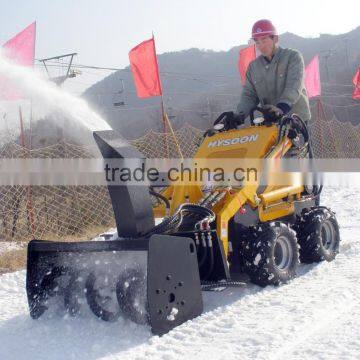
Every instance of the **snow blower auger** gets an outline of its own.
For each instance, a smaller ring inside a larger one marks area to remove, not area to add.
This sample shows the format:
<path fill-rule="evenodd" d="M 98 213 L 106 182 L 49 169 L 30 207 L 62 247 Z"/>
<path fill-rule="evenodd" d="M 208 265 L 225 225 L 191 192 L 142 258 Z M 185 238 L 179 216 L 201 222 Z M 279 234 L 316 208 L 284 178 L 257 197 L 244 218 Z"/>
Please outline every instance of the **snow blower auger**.
<path fill-rule="evenodd" d="M 127 318 L 139 324 L 149 324 L 153 333 L 161 335 L 178 325 L 201 314 L 203 308 L 200 281 L 195 244 L 191 238 L 167 234 L 166 230 L 179 223 L 180 217 L 172 217 L 172 221 L 165 222 L 159 227 L 155 227 L 152 205 L 148 187 L 139 185 L 132 186 L 112 185 L 108 189 L 113 207 L 119 239 L 114 241 L 60 242 L 37 240 L 31 241 L 28 246 L 27 274 L 26 287 L 31 318 L 37 319 L 44 314 L 51 316 L 62 314 L 74 316 L 90 309 L 98 317 L 106 321 L 114 321 L 120 316 Z M 94 132 L 95 139 L 104 158 L 109 159 L 139 159 L 140 164 L 144 157 L 113 131 Z M 200 219 L 208 217 L 212 212 L 194 204 L 193 208 L 182 208 L 182 214 L 192 212 Z"/>

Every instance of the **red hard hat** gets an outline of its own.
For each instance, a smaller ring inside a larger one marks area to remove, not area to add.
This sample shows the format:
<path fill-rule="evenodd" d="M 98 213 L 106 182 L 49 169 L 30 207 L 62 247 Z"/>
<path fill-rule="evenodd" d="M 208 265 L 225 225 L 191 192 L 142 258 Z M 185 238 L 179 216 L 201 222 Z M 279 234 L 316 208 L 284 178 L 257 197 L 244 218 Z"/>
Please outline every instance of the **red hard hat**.
<path fill-rule="evenodd" d="M 277 31 L 275 27 L 270 20 L 264 19 L 258 21 L 253 25 L 252 32 L 252 38 L 255 39 L 264 36 L 271 35 L 275 36 L 278 35 Z"/>

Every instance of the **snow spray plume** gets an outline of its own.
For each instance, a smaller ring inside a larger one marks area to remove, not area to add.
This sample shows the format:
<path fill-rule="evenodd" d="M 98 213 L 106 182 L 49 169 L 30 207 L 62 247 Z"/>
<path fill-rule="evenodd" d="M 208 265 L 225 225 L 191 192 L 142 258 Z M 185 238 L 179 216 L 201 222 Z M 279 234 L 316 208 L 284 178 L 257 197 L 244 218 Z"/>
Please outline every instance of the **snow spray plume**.
<path fill-rule="evenodd" d="M 55 127 L 62 128 L 64 137 L 72 139 L 78 143 L 89 143 L 92 139 L 92 131 L 99 130 L 106 130 L 111 128 L 106 121 L 90 108 L 86 101 L 67 92 L 58 87 L 53 83 L 40 77 L 32 68 L 26 68 L 15 64 L 6 59 L 6 53 L 0 51 L 0 88 L 9 85 L 9 91 L 16 89 L 16 93 L 21 94 L 22 99 L 31 99 L 33 106 L 33 120 L 35 127 L 37 120 L 45 119 L 50 122 Z M 3 103 L 2 111 L 5 111 L 7 106 L 14 106 L 13 102 Z M 13 127 L 18 126 L 17 117 L 13 119 Z"/>

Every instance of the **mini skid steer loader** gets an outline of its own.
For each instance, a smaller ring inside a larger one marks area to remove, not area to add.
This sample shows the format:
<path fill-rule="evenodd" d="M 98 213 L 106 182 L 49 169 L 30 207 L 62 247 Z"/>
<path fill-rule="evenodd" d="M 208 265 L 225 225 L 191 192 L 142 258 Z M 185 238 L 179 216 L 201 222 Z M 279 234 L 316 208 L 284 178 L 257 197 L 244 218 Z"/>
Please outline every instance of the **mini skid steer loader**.
<path fill-rule="evenodd" d="M 272 182 L 264 186 L 257 177 L 234 185 L 214 184 L 210 185 L 186 183 L 172 184 L 164 188 L 135 185 L 109 185 L 108 190 L 112 202 L 118 234 L 117 240 L 60 243 L 35 239 L 29 243 L 26 286 L 31 317 L 38 318 L 44 314 L 69 314 L 73 316 L 89 310 L 102 320 L 113 321 L 122 316 L 140 324 L 149 324 L 154 334 L 164 334 L 174 327 L 201 314 L 203 308 L 201 292 L 215 287 L 236 285 L 237 274 L 246 273 L 252 282 L 261 286 L 276 285 L 287 282 L 294 277 L 299 262 L 307 263 L 333 260 L 338 252 L 340 239 L 338 224 L 334 214 L 329 208 L 317 205 L 322 187 L 316 184 L 310 186 L 294 180 L 293 175 L 289 175 L 289 180 L 285 185 Z M 262 118 L 255 119 L 253 110 L 250 126 L 235 127 L 228 112 L 223 114 L 216 120 L 213 128 L 205 133 L 194 159 L 230 159 L 238 164 L 245 158 L 274 160 L 286 157 L 295 150 L 299 157 L 313 157 L 307 125 L 296 115 L 282 117 L 275 121 Z M 104 159 L 138 159 L 140 165 L 145 157 L 112 130 L 95 132 L 94 136 Z M 165 218 L 155 227 L 154 217 Z"/>

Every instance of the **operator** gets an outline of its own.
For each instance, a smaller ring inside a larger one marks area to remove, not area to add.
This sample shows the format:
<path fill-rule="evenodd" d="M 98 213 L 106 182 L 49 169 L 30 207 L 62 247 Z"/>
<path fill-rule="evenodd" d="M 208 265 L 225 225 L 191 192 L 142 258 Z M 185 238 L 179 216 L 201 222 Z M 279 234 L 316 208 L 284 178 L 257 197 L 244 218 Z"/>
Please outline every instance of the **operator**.
<path fill-rule="evenodd" d="M 305 67 L 303 57 L 298 51 L 287 48 L 283 48 L 279 46 L 279 37 L 276 29 L 270 20 L 263 19 L 258 21 L 253 25 L 252 32 L 252 38 L 254 41 L 257 49 L 261 55 L 249 64 L 246 74 L 246 79 L 239 104 L 233 120 L 237 124 L 242 124 L 252 109 L 260 104 L 264 111 L 264 119 L 270 121 L 278 121 L 283 115 L 296 113 L 307 125 L 311 117 L 309 102 L 305 87 L 304 80 Z M 293 149 L 288 152 L 285 157 L 297 157 L 297 150 Z M 319 194 L 316 198 L 316 205 L 319 205 Z"/>
<path fill-rule="evenodd" d="M 240 101 L 235 114 L 235 118 L 241 123 L 249 114 L 252 109 L 260 104 L 265 111 L 265 118 L 269 121 L 278 119 L 281 115 L 296 113 L 307 123 L 311 116 L 309 103 L 304 83 L 304 61 L 302 56 L 298 51 L 287 48 L 283 48 L 279 46 L 279 37 L 276 29 L 270 20 L 259 20 L 254 25 L 252 29 L 252 37 L 260 54 L 262 54 L 249 64 L 246 75 L 246 81 L 244 85 Z"/>

